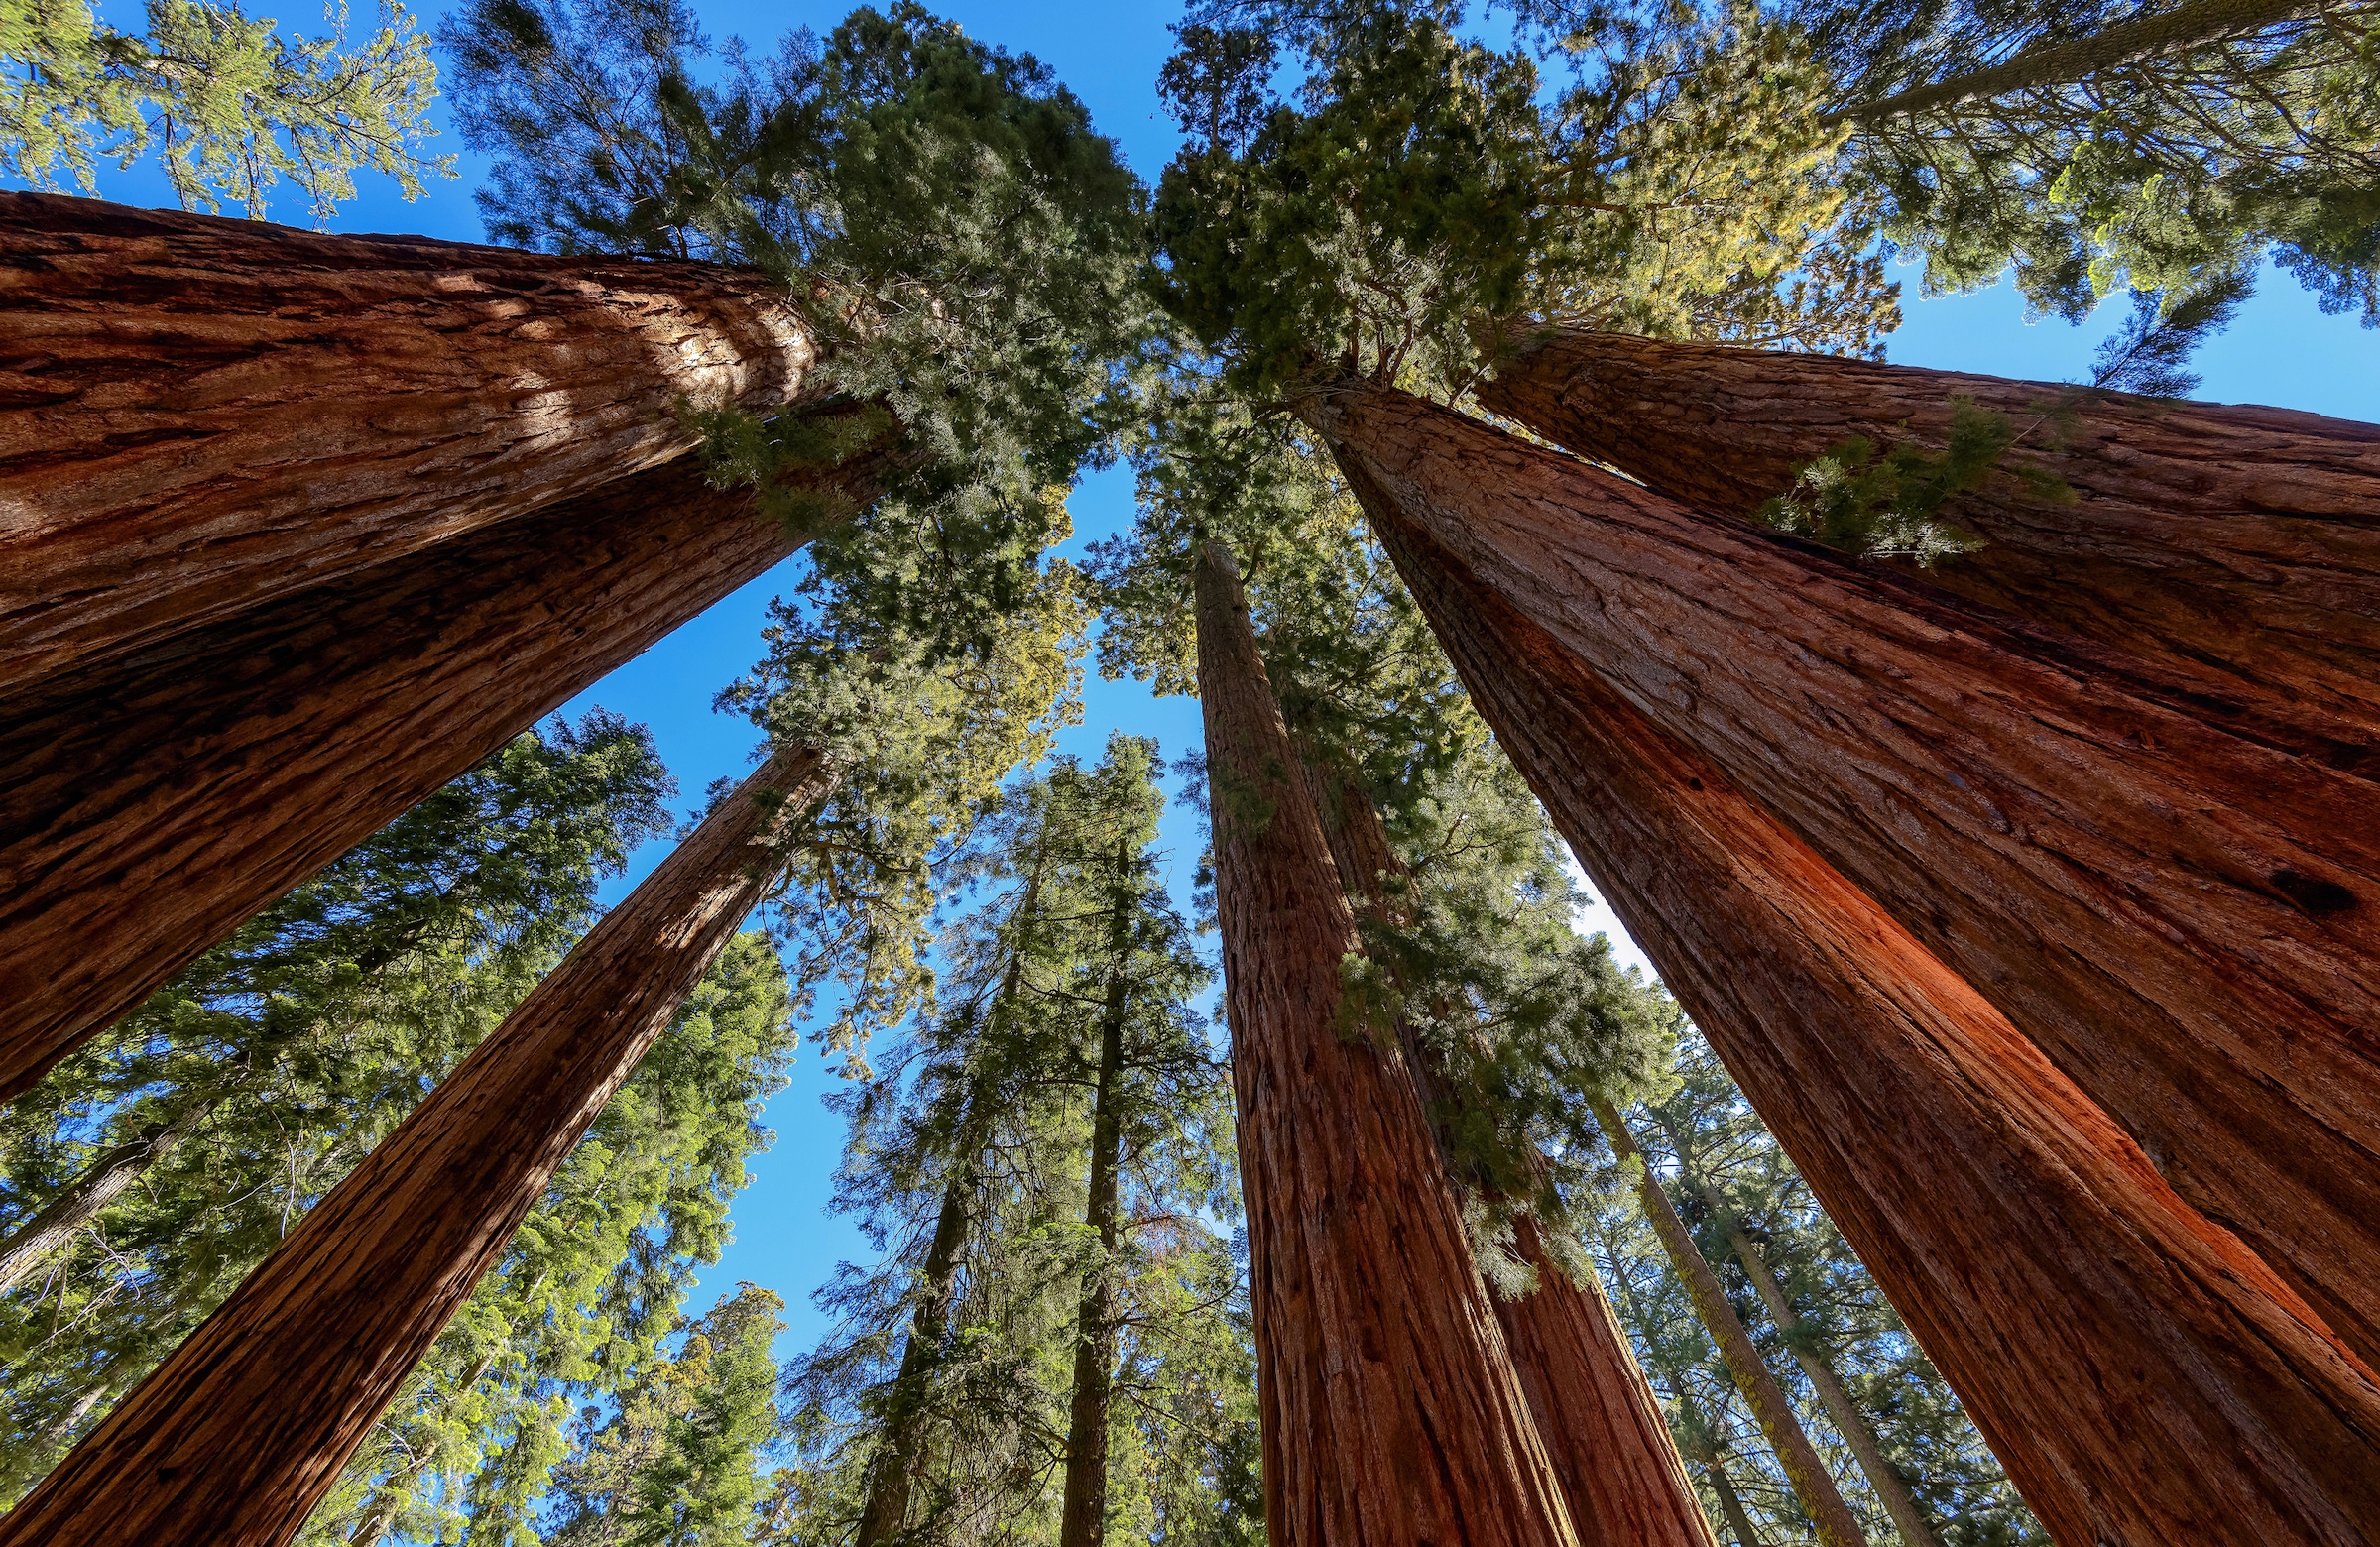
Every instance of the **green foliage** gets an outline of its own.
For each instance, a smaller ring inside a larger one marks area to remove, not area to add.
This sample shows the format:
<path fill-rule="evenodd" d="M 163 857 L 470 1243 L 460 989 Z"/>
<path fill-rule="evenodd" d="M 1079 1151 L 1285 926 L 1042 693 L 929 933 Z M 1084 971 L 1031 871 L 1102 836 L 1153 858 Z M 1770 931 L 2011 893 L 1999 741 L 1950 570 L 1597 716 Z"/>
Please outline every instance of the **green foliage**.
<path fill-rule="evenodd" d="M 2198 387 L 2201 377 L 2185 368 L 2185 362 L 2203 340 L 2225 327 L 2250 292 L 2253 280 L 2245 272 L 2222 275 L 2179 298 L 2139 290 L 2133 291 L 2133 313 L 2124 329 L 2101 344 L 2094 362 L 2092 387 L 2159 397 L 2183 398 Z"/>
<path fill-rule="evenodd" d="M 0 0 L 0 152 L 16 176 L 50 188 L 61 168 L 86 194 L 95 186 L 95 159 L 108 155 L 127 168 L 153 152 L 184 207 L 214 210 L 220 197 L 238 201 L 252 218 L 266 214 L 269 189 L 286 178 L 302 192 L 318 225 L 356 192 L 352 174 L 359 166 L 394 178 L 409 200 L 419 195 L 424 171 L 453 177 L 452 157 L 428 159 L 417 148 L 436 132 L 427 118 L 437 79 L 427 41 L 400 4 L 387 0 L 378 30 L 347 47 L 347 12 L 337 0 L 326 11 L 332 34 L 314 39 L 281 34 L 274 19 L 253 19 L 225 0 L 146 0 L 146 33 L 121 33 L 97 20 L 86 0 Z"/>
<path fill-rule="evenodd" d="M 1980 486 L 1998 470 L 2017 433 L 2003 416 L 1977 407 L 1970 398 L 1954 397 L 1951 432 L 1943 452 L 1935 456 L 1905 442 L 1878 456 L 1872 441 L 1856 436 L 1797 469 L 1792 486 L 1763 506 L 1757 515 L 1766 526 L 1861 556 L 1911 559 L 1925 568 L 1981 547 L 1982 539 L 1941 518 L 1941 509 L 1953 496 Z"/>

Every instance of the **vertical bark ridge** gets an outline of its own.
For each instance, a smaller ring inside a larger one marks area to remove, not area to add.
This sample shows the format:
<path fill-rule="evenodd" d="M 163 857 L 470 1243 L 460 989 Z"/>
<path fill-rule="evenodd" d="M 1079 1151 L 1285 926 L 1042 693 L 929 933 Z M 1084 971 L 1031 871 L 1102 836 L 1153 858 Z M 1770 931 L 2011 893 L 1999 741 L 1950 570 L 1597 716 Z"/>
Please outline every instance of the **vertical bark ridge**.
<path fill-rule="evenodd" d="M 1812 1521 L 1824 1547 L 1866 1547 L 1866 1534 L 1848 1507 L 1770 1369 L 1758 1352 L 1712 1269 L 1614 1109 L 1600 1100 L 1594 1103 L 1596 1116 L 1620 1160 L 1636 1159 L 1639 1169 L 1637 1188 L 1645 1213 L 1687 1288 L 1688 1295 Z"/>
<path fill-rule="evenodd" d="M 1475 575 L 1356 463 L 1348 478 L 1477 704 L 1603 894 L 1655 964 L 1979 1425 L 2030 1505 L 2058 1540 L 2121 1547 L 2248 1547 L 2278 1541 L 2368 1545 L 2380 1513 L 2380 1387 L 2300 1299 L 2236 1239 L 2186 1205 L 2121 1130 L 1969 986 L 1924 950 L 1911 933 L 1731 783 L 1717 764 L 1673 739 Z"/>
<path fill-rule="evenodd" d="M 1714 1547 L 1711 1531 L 1659 1405 L 1601 1287 L 1593 1278 L 1578 1284 L 1546 1249 L 1534 1217 L 1515 1219 L 1512 1251 L 1536 1272 L 1536 1290 L 1511 1299 L 1488 1286 L 1489 1297 L 1539 1435 L 1557 1474 L 1581 1547 Z M 1386 903 L 1382 878 L 1404 871 L 1368 793 L 1354 779 L 1336 778 L 1300 744 L 1299 767 L 1317 806 L 1341 885 L 1351 902 L 1375 910 Z M 1430 1050 L 1409 1032 L 1401 1041 L 1424 1113 L 1434 1112 L 1449 1098 Z"/>
<path fill-rule="evenodd" d="M 2142 662 L 1858 566 L 1831 552 L 1699 515 L 1634 485 L 1406 395 L 1352 384 L 1309 402 L 1342 463 L 1375 485 L 1481 585 L 1494 591 L 1634 711 L 1704 756 L 1984 995 L 2127 1129 L 2193 1204 L 2251 1243 L 2369 1363 L 2380 1363 L 2380 765 L 2343 769 L 2267 737 L 2252 707 L 2191 700 Z"/>
<path fill-rule="evenodd" d="M 680 400 L 766 412 L 798 398 L 818 349 L 785 298 L 758 274 L 710 265 L 537 254 L 416 237 L 355 237 L 29 192 L 0 193 L 0 692 L 98 653 L 138 647 L 610 482 L 687 451 L 695 439 L 673 411 Z"/>
<path fill-rule="evenodd" d="M 1260 1401 L 1267 1540 L 1281 1547 L 1365 1542 L 1369 1547 L 1565 1547 L 1576 1540 L 1550 1464 L 1513 1373 L 1417 1097 L 1389 1053 L 1339 1036 L 1340 962 L 1358 947 L 1354 923 L 1273 699 L 1230 554 L 1208 543 L 1195 563 L 1198 674 L 1209 766 L 1213 847 L 1249 1232 Z"/>
<path fill-rule="evenodd" d="M 1691 507 L 1747 520 L 1789 485 L 1794 468 L 1857 436 L 1881 451 L 1905 443 L 1938 453 L 1948 441 L 1956 397 L 2002 415 L 2022 436 L 1984 487 L 1951 498 L 1944 516 L 1985 537 L 1984 548 L 1921 572 L 1925 583 L 2180 668 L 2219 695 L 2250 687 L 2286 700 L 2311 729 L 2367 749 L 2380 742 L 2380 426 L 2268 408 L 2193 403 L 1830 357 L 1559 330 L 1524 339 L 1476 392 L 1483 406 L 1579 454 L 1608 464 Z M 2019 467 L 2057 475 L 2074 497 L 2063 503 L 2014 475 Z"/>
<path fill-rule="evenodd" d="M 0 1543 L 84 1547 L 208 1543 L 226 1547 L 277 1547 L 290 1541 L 455 1311 L 495 1260 L 564 1159 L 783 867 L 785 834 L 832 785 L 831 769 L 816 752 L 792 748 L 776 753 L 612 911 L 427 1100 L 312 1211 L 212 1316 L 125 1398 L 0 1524 Z"/>
<path fill-rule="evenodd" d="M 717 492 L 686 459 L 252 612 L 87 672 L 66 672 L 0 708 L 0 991 L 12 1013 L 0 1031 L 0 1101 L 22 1094 L 57 1059 L 125 1012 L 248 917 L 623 662 L 795 550 L 798 539 L 756 516 L 744 495 Z M 863 461 L 834 476 L 857 504 L 873 497 L 873 466 Z"/>

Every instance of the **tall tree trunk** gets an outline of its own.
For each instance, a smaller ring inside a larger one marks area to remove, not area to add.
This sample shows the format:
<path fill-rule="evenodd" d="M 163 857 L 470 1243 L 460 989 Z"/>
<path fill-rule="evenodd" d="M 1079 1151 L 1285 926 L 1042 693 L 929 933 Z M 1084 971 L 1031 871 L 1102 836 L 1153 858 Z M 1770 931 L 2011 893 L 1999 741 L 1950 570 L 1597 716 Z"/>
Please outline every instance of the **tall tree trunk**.
<path fill-rule="evenodd" d="M 181 1115 L 171 1124 L 149 1124 L 132 1138 L 99 1154 L 53 1200 L 0 1240 L 0 1292 L 6 1292 L 36 1269 L 171 1152 L 211 1106 L 211 1102 Z"/>
<path fill-rule="evenodd" d="M 1537 1289 L 1512 1299 L 1489 1287 L 1489 1296 L 1541 1440 L 1557 1473 L 1581 1547 L 1713 1547 L 1711 1532 L 1664 1417 L 1600 1285 L 1576 1282 L 1545 1247 L 1535 1219 L 1524 1215 L 1515 1220 L 1513 1250 L 1536 1273 Z M 1352 903 L 1377 911 L 1387 900 L 1382 878 L 1404 872 L 1368 792 L 1355 779 L 1335 776 L 1300 745 L 1300 766 L 1317 803 L 1340 882 Z M 1425 1114 L 1449 1099 L 1432 1050 L 1409 1033 L 1401 1041 Z"/>
<path fill-rule="evenodd" d="M 1619 1159 L 1638 1161 L 1637 1191 L 1644 1209 L 1687 1289 L 1689 1297 L 1813 1522 L 1820 1542 L 1827 1547 L 1866 1547 L 1866 1534 L 1845 1503 L 1778 1382 L 1753 1344 L 1726 1292 L 1615 1110 L 1601 1099 L 1592 1102 L 1597 1117 Z"/>
<path fill-rule="evenodd" d="M 953 1153 L 954 1167 L 945 1187 L 922 1270 L 910 1331 L 887 1405 L 883 1436 L 871 1464 L 868 1497 L 858 1526 L 855 1547 L 879 1547 L 896 1537 L 906 1524 L 920 1458 L 926 1395 L 934 1368 L 943 1353 L 959 1261 L 973 1220 L 972 1209 L 980 1177 L 979 1160 L 992 1134 L 998 1094 L 987 1062 L 980 1058 L 971 1072 Z M 995 1027 L 1011 1011 L 1019 989 L 1046 857 L 1046 846 L 1039 846 L 1019 905 L 1019 935 L 993 1002 L 991 1015 Z"/>
<path fill-rule="evenodd" d="M 0 694 L 88 655 L 140 647 L 596 487 L 683 453 L 696 439 L 674 412 L 680 400 L 768 411 L 796 399 L 817 354 L 813 336 L 761 275 L 707 265 L 535 254 L 414 237 L 350 237 L 38 193 L 0 192 Z"/>
<path fill-rule="evenodd" d="M 2271 738 L 2255 704 L 2211 701 L 2131 660 L 1804 545 L 1701 515 L 1617 478 L 1405 395 L 1353 384 L 1310 403 L 1344 466 L 1376 486 L 1480 584 L 1504 599 L 1615 697 L 1714 764 L 1995 1005 L 2128 1130 L 2186 1197 L 2265 1256 L 2371 1365 L 2380 1361 L 2380 763 L 2344 769 Z"/>
<path fill-rule="evenodd" d="M 1121 889 L 1111 918 L 1108 946 L 1114 963 L 1101 1018 L 1085 1222 L 1099 1246 L 1099 1261 L 1085 1278 L 1078 1305 L 1069 1429 L 1058 1547 L 1100 1547 L 1105 1540 L 1109 1427 L 1117 1345 L 1113 1283 L 1119 1241 L 1119 1175 L 1122 1157 L 1121 1082 L 1124 1062 L 1123 1041 L 1130 997 L 1130 895 Z M 1129 844 L 1119 844 L 1118 876 L 1127 874 L 1130 856 Z"/>
<path fill-rule="evenodd" d="M 1198 677 L 1208 757 L 1214 860 L 1250 1255 L 1268 1543 L 1290 1547 L 1362 1542 L 1373 1547 L 1566 1547 L 1575 1540 L 1559 1488 L 1513 1373 L 1417 1097 L 1390 1052 L 1340 1036 L 1341 961 L 1358 947 L 1354 923 L 1273 699 L 1232 560 L 1220 544 L 1205 544 L 1195 563 Z"/>
<path fill-rule="evenodd" d="M 120 1016 L 243 921 L 606 673 L 796 549 L 797 538 L 756 517 L 743 495 L 713 492 L 685 460 L 273 604 L 100 668 L 60 674 L 1 708 L 0 998 L 12 1011 L 0 1034 L 0 1101 L 20 1095 L 57 1059 Z M 873 496 L 873 464 L 863 460 L 835 475 L 857 503 Z"/>
<path fill-rule="evenodd" d="M 2021 437 L 1984 487 L 1952 497 L 1944 516 L 1987 538 L 1983 548 L 1922 572 L 1926 582 L 2202 677 L 2217 695 L 2251 686 L 2291 702 L 2307 730 L 2360 749 L 2380 748 L 2380 426 L 2282 410 L 2144 399 L 2132 395 L 1830 357 L 1554 329 L 1522 339 L 1476 393 L 1486 408 L 1697 509 L 1747 519 L 1787 488 L 1796 467 L 1853 438 L 1940 452 L 1949 441 L 1955 397 L 2003 416 Z M 2054 474 L 2073 494 L 2064 502 L 2016 475 L 2019 468 Z"/>
<path fill-rule="evenodd" d="M 1715 1455 L 1706 1465 L 1706 1477 L 1721 1504 L 1723 1513 L 1735 1537 L 1738 1547 L 1767 1547 L 1757 1533 L 1743 1504 L 1722 1463 Z"/>
<path fill-rule="evenodd" d="M 0 1544 L 50 1547 L 180 1543 L 275 1547 L 290 1541 L 451 1317 L 501 1252 L 551 1177 L 783 867 L 783 836 L 830 787 L 833 774 L 815 752 L 778 751 L 587 936 L 445 1082 L 313 1210 L 222 1306 L 94 1429 L 0 1524 Z"/>
<path fill-rule="evenodd" d="M 1699 1174 L 1686 1151 L 1682 1133 L 1665 1122 L 1664 1126 L 1678 1150 L 1682 1179 L 1700 1193 L 1716 1220 L 1725 1222 L 1729 1246 L 1798 1365 L 1802 1368 L 1839 1433 L 1856 1456 L 1867 1480 L 1892 1520 L 1904 1547 L 1940 1547 L 1940 1542 L 1900 1475 L 1885 1458 L 1867 1416 L 1851 1398 L 1821 1350 L 1804 1337 L 1795 1337 L 1803 1324 L 1752 1240 L 1710 1182 Z"/>
<path fill-rule="evenodd" d="M 1867 102 L 1854 103 L 1820 116 L 1821 124 L 1871 123 L 1887 117 L 1925 112 L 2018 91 L 2051 89 L 2075 84 L 2100 71 L 2236 38 L 2324 9 L 2336 0 L 2188 0 L 2180 6 L 2108 25 L 2085 37 L 2030 47 L 2000 63 Z"/>
<path fill-rule="evenodd" d="M 1714 761 L 1673 739 L 1477 576 L 1356 463 L 1349 479 L 1482 712 L 1596 885 L 1700 1027 L 1986 1435 L 2018 1488 L 2057 1540 L 2110 1547 L 2261 1547 L 2276 1541 L 2368 1544 L 2380 1509 L 2380 1385 L 2291 1290 L 2235 1238 L 2182 1202 L 2131 1139 L 1975 990 L 1930 955 L 1907 929 L 1732 784 Z"/>

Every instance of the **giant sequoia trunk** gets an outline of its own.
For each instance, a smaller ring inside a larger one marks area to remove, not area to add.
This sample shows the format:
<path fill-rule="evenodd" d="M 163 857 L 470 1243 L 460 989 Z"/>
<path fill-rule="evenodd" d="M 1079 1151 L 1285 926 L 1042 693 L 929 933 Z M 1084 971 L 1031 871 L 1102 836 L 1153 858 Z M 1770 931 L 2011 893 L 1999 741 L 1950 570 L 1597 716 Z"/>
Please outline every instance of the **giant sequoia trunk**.
<path fill-rule="evenodd" d="M 1534 1219 L 1524 1215 L 1514 1221 L 1513 1251 L 1536 1272 L 1536 1290 L 1513 1299 L 1489 1288 L 1490 1299 L 1535 1425 L 1558 1477 L 1581 1547 L 1711 1547 L 1712 1536 L 1663 1414 L 1599 1283 L 1578 1284 L 1546 1249 Z M 1388 902 L 1382 878 L 1404 872 L 1375 807 L 1359 781 L 1333 775 L 1300 748 L 1300 768 L 1317 804 L 1340 883 L 1352 903 L 1376 910 Z M 1402 1048 L 1426 1113 L 1449 1099 L 1430 1048 L 1408 1034 Z"/>
<path fill-rule="evenodd" d="M 794 550 L 794 537 L 755 517 L 748 498 L 712 491 L 685 459 L 281 601 L 118 660 L 60 675 L 8 700 L 0 722 L 0 1002 L 11 1010 L 0 1035 L 0 1100 L 22 1093 L 56 1059 L 123 1013 L 244 920 L 610 670 Z M 869 497 L 871 466 L 846 468 L 839 483 L 859 501 Z"/>
<path fill-rule="evenodd" d="M 2274 1542 L 2368 1543 L 2380 1509 L 2380 1385 L 2242 1243 L 2182 1202 L 2130 1138 L 1964 980 L 1944 967 L 1896 920 L 1731 783 L 1715 762 L 1674 740 L 1480 578 L 1357 463 L 1350 480 L 1483 713 L 1597 886 L 1701 1028 L 1982 1429 L 2019 1488 L 2059 1541 L 2117 1547 L 2257 1547 Z"/>
<path fill-rule="evenodd" d="M 596 487 L 688 450 L 695 438 L 674 413 L 679 400 L 768 411 L 796 397 L 816 354 L 811 334 L 760 275 L 711 266 L 542 255 L 416 237 L 337 237 L 243 221 L 17 191 L 0 196 L 0 693 L 88 655 L 138 647 Z"/>
<path fill-rule="evenodd" d="M 1658 1178 L 1645 1163 L 1621 1118 L 1607 1103 L 1597 1100 L 1594 1110 L 1617 1157 L 1637 1161 L 1637 1190 L 1642 1207 L 1686 1288 L 1690 1299 L 1813 1524 L 1823 1547 L 1866 1547 L 1866 1535 L 1849 1509 L 1769 1368 L 1754 1345 L 1721 1283 L 1669 1200 Z"/>
<path fill-rule="evenodd" d="M 440 1087 L 321 1202 L 212 1316 L 160 1366 L 0 1523 L 0 1542 L 15 1547 L 114 1544 L 272 1547 L 289 1542 L 454 1313 L 499 1255 L 553 1174 L 783 867 L 783 835 L 831 785 L 831 773 L 817 753 L 792 749 L 775 754 L 588 935 Z"/>
<path fill-rule="evenodd" d="M 2022 436 L 1984 487 L 1952 498 L 1945 516 L 1986 537 L 1985 547 L 1923 572 L 1930 583 L 2175 666 L 2224 695 L 2248 684 L 2295 703 L 2307 730 L 2367 751 L 2380 746 L 2380 426 L 2274 409 L 2209 405 L 1836 358 L 1558 330 L 1526 339 L 1477 392 L 1488 409 L 1700 510 L 1748 519 L 1789 484 L 1794 468 L 1853 438 L 1938 452 L 1947 444 L 1956 396 L 2002 415 Z M 2021 467 L 2057 475 L 2074 496 L 2062 502 L 2014 473 Z"/>
<path fill-rule="evenodd" d="M 1310 404 L 1339 457 L 1632 709 L 1705 756 L 1993 1003 L 2123 1126 L 2193 1205 L 2247 1239 L 2370 1364 L 2380 1365 L 2380 765 L 2338 768 L 2273 737 L 2256 704 L 2209 701 L 2137 661 L 1865 568 L 1828 551 L 1700 515 L 1630 483 L 1405 395 L 1352 384 Z"/>
<path fill-rule="evenodd" d="M 1554 1475 L 1509 1363 L 1419 1101 L 1392 1054 L 1340 1034 L 1341 963 L 1358 941 L 1312 800 L 1301 783 L 1228 552 L 1209 543 L 1195 565 L 1198 672 L 1209 771 L 1216 897 L 1221 926 L 1257 1351 L 1267 1541 L 1278 1547 L 1566 1546 L 1575 1540 Z"/>

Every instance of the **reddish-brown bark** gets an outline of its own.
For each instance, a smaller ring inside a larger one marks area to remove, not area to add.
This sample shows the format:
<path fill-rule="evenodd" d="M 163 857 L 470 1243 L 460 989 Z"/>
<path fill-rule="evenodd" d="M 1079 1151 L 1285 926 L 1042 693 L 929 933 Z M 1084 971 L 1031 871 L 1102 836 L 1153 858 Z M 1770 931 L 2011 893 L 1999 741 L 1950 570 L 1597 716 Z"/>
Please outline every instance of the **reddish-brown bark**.
<path fill-rule="evenodd" d="M 1713 1537 L 1662 1412 L 1599 1283 L 1575 1281 L 1544 1246 L 1534 1218 L 1516 1217 L 1512 1250 L 1537 1274 L 1536 1290 L 1513 1299 L 1489 1287 L 1491 1303 L 1535 1424 L 1561 1485 L 1581 1547 L 1712 1547 Z M 1300 745 L 1300 770 L 1317 806 L 1340 884 L 1353 904 L 1377 909 L 1387 901 L 1382 878 L 1405 870 L 1367 791 L 1355 779 L 1335 778 Z M 1402 1048 L 1426 1114 L 1450 1099 L 1427 1046 L 1408 1034 Z"/>
<path fill-rule="evenodd" d="M 14 191 L 0 195 L 0 691 L 94 654 L 136 647 L 598 486 L 684 452 L 695 440 L 673 413 L 677 399 L 766 410 L 795 398 L 816 355 L 812 335 L 760 275 L 704 265 L 542 255 L 421 238 L 333 236 L 239 220 Z"/>
<path fill-rule="evenodd" d="M 1358 946 L 1354 922 L 1280 719 L 1229 554 L 1210 543 L 1196 562 L 1198 674 L 1209 769 L 1217 905 L 1221 925 L 1258 1362 L 1267 1540 L 1279 1547 L 1570 1544 L 1576 1540 L 1550 1464 L 1513 1373 L 1419 1101 L 1393 1055 L 1339 1034 L 1340 962 Z"/>
<path fill-rule="evenodd" d="M 794 550 L 794 537 L 755 517 L 748 497 L 712 491 L 685 460 L 289 598 L 126 657 L 60 674 L 8 701 L 0 726 L 0 990 L 12 1012 L 0 1034 L 0 1100 L 22 1093 L 57 1058 L 118 1016 L 253 913 L 610 670 Z M 873 488 L 864 463 L 840 479 L 856 500 Z"/>
<path fill-rule="evenodd" d="M 782 833 L 826 791 L 833 775 L 817 753 L 788 749 L 756 773 L 585 938 L 445 1082 L 313 1210 L 237 1291 L 0 1522 L 0 1544 L 278 1547 L 290 1541 L 463 1300 L 495 1260 L 556 1170 L 783 866 Z"/>
<path fill-rule="evenodd" d="M 2119 1547 L 2244 1547 L 2275 1542 L 2370 1543 L 2380 1514 L 2380 1386 L 2254 1253 L 2181 1201 L 2127 1135 L 1968 985 L 1934 958 L 1890 915 L 1735 787 L 1714 762 L 1672 739 L 1469 569 L 1356 463 L 1349 477 L 1473 696 L 1599 889 L 1715 1047 L 1990 1440 L 2023 1494 L 2060 1542 Z"/>
<path fill-rule="evenodd" d="M 1853 437 L 1938 451 L 1947 443 L 1956 396 L 2005 416 L 2022 437 L 1984 487 L 1954 498 L 1943 514 L 1988 539 L 1984 548 L 1922 572 L 1939 587 L 2207 676 L 2218 693 L 2249 683 L 2345 723 L 2335 728 L 2366 747 L 2380 737 L 2380 426 L 2268 408 L 2190 403 L 1806 354 L 1776 353 L 1596 333 L 1556 332 L 1531 338 L 1477 391 L 1483 406 L 1579 454 L 1607 463 L 1686 504 L 1746 519 L 1789 485 L 1794 468 Z M 2014 474 L 2019 467 L 2055 474 L 2074 495 L 2062 503 Z"/>
<path fill-rule="evenodd" d="M 2365 769 L 2339 767 L 2284 739 L 2256 706 L 2192 695 L 2137 660 L 1983 609 L 1806 544 L 1695 513 L 1631 483 L 1401 394 L 1350 384 L 1310 405 L 1344 465 L 1374 482 L 1459 561 L 1643 716 L 1712 762 L 1993 1003 L 2123 1126 L 2195 1207 L 2246 1238 L 2370 1364 L 2380 1361 L 2380 795 Z"/>

